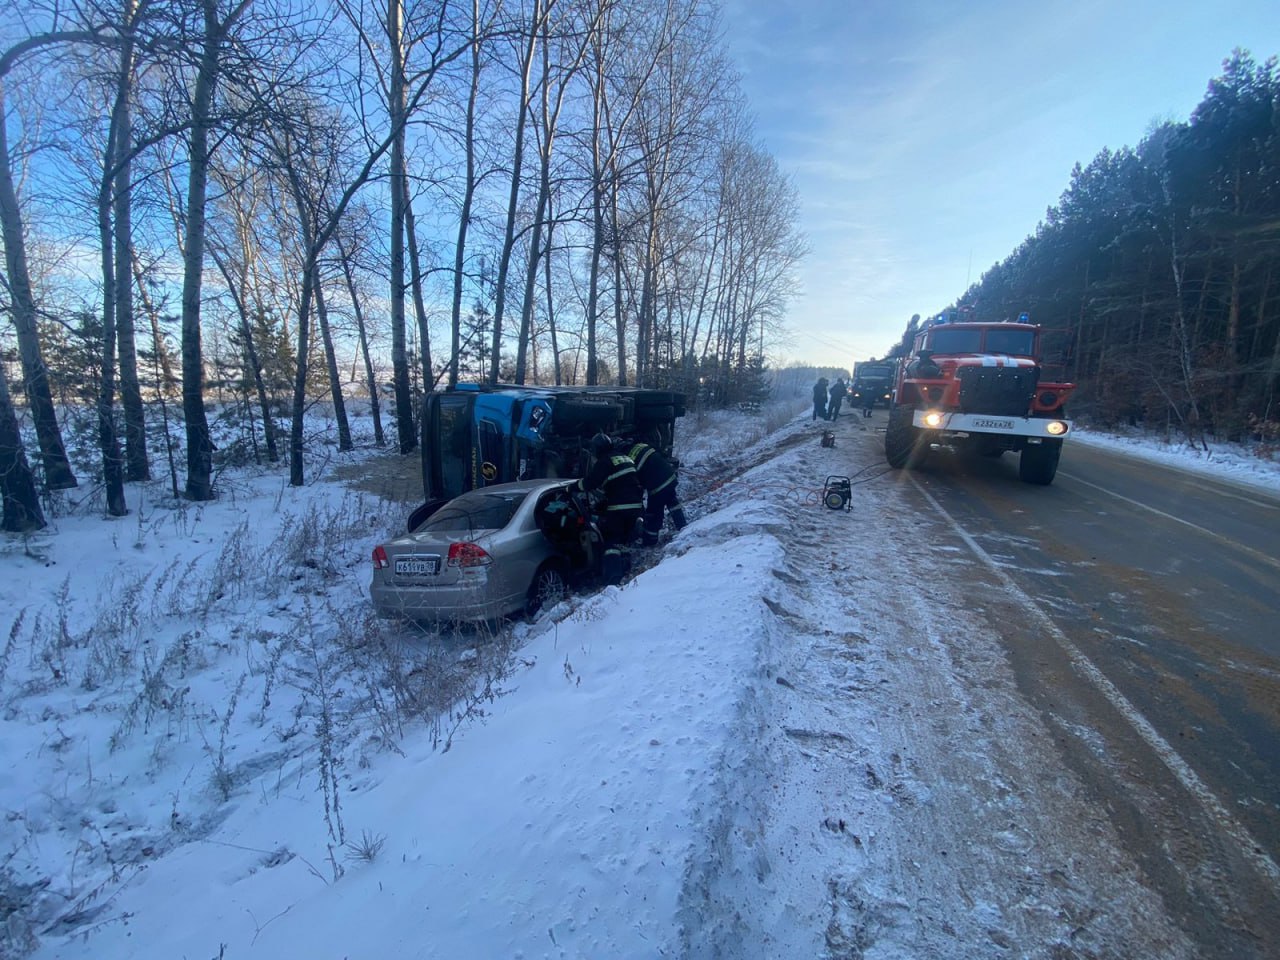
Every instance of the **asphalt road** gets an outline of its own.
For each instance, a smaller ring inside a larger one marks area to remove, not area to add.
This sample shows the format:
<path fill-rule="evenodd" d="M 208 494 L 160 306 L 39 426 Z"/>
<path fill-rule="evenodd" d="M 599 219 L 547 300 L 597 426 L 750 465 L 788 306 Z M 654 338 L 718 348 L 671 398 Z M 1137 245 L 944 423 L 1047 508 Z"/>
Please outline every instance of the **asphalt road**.
<path fill-rule="evenodd" d="M 1046 489 L 1019 482 L 1015 454 L 994 461 L 935 452 L 923 467 L 887 477 L 919 500 L 915 535 L 923 546 L 955 552 L 957 571 L 970 580 L 973 606 L 1003 641 L 1023 692 L 1039 708 L 1065 759 L 1095 797 L 1100 813 L 1111 820 L 1154 888 L 1206 957 L 1273 958 L 1280 940 L 1280 562 L 1280 496 L 1069 442 L 1055 483 Z"/>

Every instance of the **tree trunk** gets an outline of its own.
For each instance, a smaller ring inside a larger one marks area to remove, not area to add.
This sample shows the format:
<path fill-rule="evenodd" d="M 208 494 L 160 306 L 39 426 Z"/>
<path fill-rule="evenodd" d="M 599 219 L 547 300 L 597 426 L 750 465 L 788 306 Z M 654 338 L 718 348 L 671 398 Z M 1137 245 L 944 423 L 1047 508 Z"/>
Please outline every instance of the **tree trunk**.
<path fill-rule="evenodd" d="M 415 313 L 419 333 L 420 353 L 420 362 L 423 375 L 424 392 L 433 389 L 435 380 L 433 369 L 429 330 L 423 289 L 421 265 L 416 232 L 416 224 L 408 189 L 408 181 L 407 176 L 402 179 L 405 194 L 404 203 L 405 223 L 410 259 L 410 272 Z"/>
<path fill-rule="evenodd" d="M 12 404 L 3 363 L 0 363 L 0 497 L 3 501 L 3 518 L 0 528 L 8 532 L 22 533 L 42 529 L 46 524 L 41 508 L 34 478 L 23 449 L 19 427 Z"/>
<path fill-rule="evenodd" d="M 408 454 L 417 445 L 406 343 L 404 244 L 405 238 L 405 200 L 407 195 L 405 185 L 405 74 L 403 36 L 403 0 L 388 0 L 388 27 L 391 56 L 390 98 L 389 109 L 393 139 L 390 152 L 391 203 L 390 246 L 390 281 L 393 379 L 398 439 L 400 454 Z"/>
<path fill-rule="evenodd" d="M 262 376 L 262 365 L 258 355 L 250 304 L 251 295 L 247 264 L 251 251 L 246 225 L 237 209 L 237 229 L 240 239 L 242 257 L 238 276 L 233 276 L 228 266 L 215 251 L 214 260 L 223 276 L 236 307 L 240 322 L 240 334 L 242 342 L 245 367 L 254 384 L 256 398 L 263 421 L 263 430 L 268 462 L 278 463 L 279 457 L 275 426 L 270 403 Z M 254 294 L 252 310 L 262 313 L 262 306 Z"/>
<path fill-rule="evenodd" d="M 311 301 L 313 296 L 314 268 L 309 263 L 303 270 L 298 326 L 296 369 L 291 414 L 290 445 L 290 486 L 302 486 L 304 482 L 304 445 L 303 422 L 305 413 L 306 383 L 308 367 Z"/>
<path fill-rule="evenodd" d="M 121 398 L 125 429 L 125 476 L 130 482 L 150 479 L 144 407 L 138 371 L 133 302 L 133 284 L 131 152 L 133 148 L 131 101 L 133 84 L 134 54 L 132 34 L 126 33 L 120 53 L 120 72 L 117 105 L 118 118 L 115 156 L 119 165 L 116 177 L 114 203 L 116 310 Z M 137 7 L 135 0 L 125 0 L 125 23 L 132 27 Z"/>
<path fill-rule="evenodd" d="M 161 328 L 159 311 L 148 295 L 144 283 L 144 275 L 135 250 L 130 249 L 132 264 L 132 273 L 137 290 L 148 317 L 152 335 L 152 343 L 157 373 L 155 388 L 159 395 L 164 396 L 171 390 L 177 381 L 171 357 Z"/>
<path fill-rule="evenodd" d="M 597 93 L 594 109 L 595 116 L 592 135 L 592 238 L 589 268 L 588 293 L 586 312 L 587 341 L 586 348 L 586 384 L 593 385 L 598 384 L 597 329 L 599 305 L 599 281 L 604 244 L 603 173 L 600 162 L 601 105 L 600 100 L 601 94 Z"/>
<path fill-rule="evenodd" d="M 615 161 L 612 178 L 613 190 L 610 199 L 610 208 L 612 232 L 614 240 L 614 318 L 617 340 L 617 360 L 616 383 L 620 386 L 627 386 L 625 326 L 625 319 L 623 311 L 622 256 L 622 240 L 619 230 L 618 201 L 618 177 Z"/>
<path fill-rule="evenodd" d="M 34 421 L 46 490 L 70 489 L 78 485 L 71 469 L 62 440 L 38 336 L 36 309 L 25 253 L 25 240 L 21 213 L 13 180 L 7 138 L 6 110 L 3 80 L 0 80 L 0 226 L 3 236 L 11 312 L 18 341 L 25 391 Z"/>
<path fill-rule="evenodd" d="M 560 352 L 557 326 L 554 312 L 552 278 L 552 249 L 553 241 L 554 213 L 548 211 L 547 238 L 544 257 L 545 287 L 548 331 L 550 337 L 554 371 L 554 384 L 558 386 L 562 385 L 562 378 L 560 368 Z"/>
<path fill-rule="evenodd" d="M 120 95 L 123 91 L 118 91 L 103 157 L 104 167 L 97 200 L 100 252 L 102 275 L 103 321 L 101 351 L 101 366 L 96 405 L 99 445 L 102 460 L 107 513 L 112 516 L 124 516 L 128 514 L 123 485 L 124 475 L 122 457 L 114 420 L 114 370 L 116 343 L 116 284 L 114 256 L 114 239 L 111 215 L 113 205 L 112 191 L 116 158 L 115 148 L 119 141 L 117 125 L 120 121 Z"/>
<path fill-rule="evenodd" d="M 513 250 L 523 163 L 524 140 L 530 95 L 530 75 L 543 10 L 541 0 L 534 0 L 529 29 L 528 42 L 521 65 L 522 70 L 520 95 L 512 161 L 512 171 L 503 244 L 501 248 L 496 282 L 492 345 L 488 380 L 493 384 L 499 380 L 500 352 L 506 293 L 506 284 Z"/>
<path fill-rule="evenodd" d="M 184 248 L 184 273 L 182 293 L 182 354 L 183 376 L 182 395 L 187 445 L 187 471 L 184 495 L 195 502 L 214 499 L 212 483 L 212 459 L 213 449 L 203 399 L 204 373 L 201 340 L 201 296 L 204 258 L 208 170 L 210 155 L 208 136 L 212 122 L 212 102 L 217 79 L 224 32 L 250 1 L 245 0 L 222 22 L 218 21 L 217 0 L 203 0 L 204 28 L 203 49 L 196 80 L 191 113 L 191 142 L 186 210 L 186 234 Z"/>
<path fill-rule="evenodd" d="M 357 325 L 358 335 L 365 371 L 370 401 L 371 416 L 373 420 L 376 445 L 380 447 L 386 445 L 381 419 L 380 400 L 369 348 L 365 321 L 358 294 L 350 261 L 340 236 L 338 244 L 340 258 Z"/>
<path fill-rule="evenodd" d="M 475 117 L 481 71 L 479 32 L 479 1 L 473 0 L 472 23 L 472 52 L 471 77 L 465 123 L 465 181 L 455 253 L 451 314 L 451 350 L 449 364 L 448 384 L 452 388 L 458 384 L 461 343 L 461 312 L 466 246 L 476 185 L 475 140 Z"/>
<path fill-rule="evenodd" d="M 353 449 L 349 425 L 340 380 L 340 374 L 328 322 L 327 311 L 318 266 L 315 271 L 314 292 L 317 316 L 330 382 L 332 399 L 339 437 L 339 450 L 345 452 Z"/>

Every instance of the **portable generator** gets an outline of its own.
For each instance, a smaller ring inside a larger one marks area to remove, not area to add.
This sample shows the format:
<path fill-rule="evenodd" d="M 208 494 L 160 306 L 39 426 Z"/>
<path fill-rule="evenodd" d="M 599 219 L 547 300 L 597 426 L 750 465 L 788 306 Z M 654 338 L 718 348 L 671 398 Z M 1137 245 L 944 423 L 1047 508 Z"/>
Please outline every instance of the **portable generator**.
<path fill-rule="evenodd" d="M 847 476 L 837 476 L 833 475 L 826 477 L 823 489 L 823 502 L 830 510 L 851 510 L 851 479 Z"/>

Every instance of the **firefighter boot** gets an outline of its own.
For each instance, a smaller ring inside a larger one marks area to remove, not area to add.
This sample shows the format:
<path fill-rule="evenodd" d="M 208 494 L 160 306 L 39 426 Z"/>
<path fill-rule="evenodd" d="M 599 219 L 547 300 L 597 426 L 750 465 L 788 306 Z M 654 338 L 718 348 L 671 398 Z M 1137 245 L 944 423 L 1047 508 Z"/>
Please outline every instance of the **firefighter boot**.
<path fill-rule="evenodd" d="M 674 527 L 677 531 L 683 529 L 687 524 L 687 519 L 682 505 L 677 503 L 668 509 L 668 513 Z"/>

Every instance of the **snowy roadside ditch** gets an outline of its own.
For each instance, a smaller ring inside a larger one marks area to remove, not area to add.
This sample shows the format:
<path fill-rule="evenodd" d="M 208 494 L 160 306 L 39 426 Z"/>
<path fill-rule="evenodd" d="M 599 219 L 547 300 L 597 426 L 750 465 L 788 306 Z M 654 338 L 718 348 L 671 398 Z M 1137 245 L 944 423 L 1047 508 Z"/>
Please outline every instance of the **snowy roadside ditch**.
<path fill-rule="evenodd" d="M 517 625 L 509 637 L 438 643 L 401 628 L 399 649 L 370 617 L 363 598 L 365 540 L 381 521 L 369 504 L 334 487 L 311 513 L 288 491 L 208 505 L 173 537 L 135 547 L 120 543 L 121 526 L 89 520 L 62 523 L 86 540 L 51 538 L 40 561 L 68 571 L 65 588 L 42 581 L 37 562 L 6 600 L 27 602 L 8 645 L 6 764 L 0 782 L 11 842 L 6 865 L 33 907 L 13 943 L 17 955 L 40 942 L 36 957 L 391 955 L 440 956 L 646 956 L 679 953 L 681 897 L 753 765 L 743 722 L 758 726 L 769 591 L 781 556 L 773 516 L 748 503 L 697 518 L 671 545 L 666 559 L 625 586 L 574 599 L 535 625 Z M 269 587 L 258 568 L 289 530 L 304 541 L 290 548 L 299 568 Z M 450 686 L 455 706 L 430 721 L 412 698 Z M 85 678 L 105 652 L 118 669 Z M 122 627 L 106 638 L 100 625 L 111 610 Z M 49 674 L 47 653 L 57 653 L 64 682 Z M 352 550 L 329 541 L 327 529 L 351 538 Z M 102 568 L 76 561 L 97 551 Z"/>

